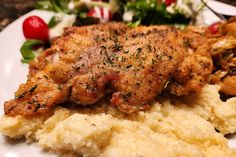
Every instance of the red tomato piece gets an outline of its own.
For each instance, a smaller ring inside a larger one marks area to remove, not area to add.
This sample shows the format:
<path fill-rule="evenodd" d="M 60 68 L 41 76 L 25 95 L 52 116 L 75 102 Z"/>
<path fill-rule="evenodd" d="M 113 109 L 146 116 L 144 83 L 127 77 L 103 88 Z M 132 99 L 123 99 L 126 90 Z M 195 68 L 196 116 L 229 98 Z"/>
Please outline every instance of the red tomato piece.
<path fill-rule="evenodd" d="M 208 30 L 212 33 L 210 34 L 214 34 L 218 33 L 220 24 L 221 24 L 221 22 L 218 22 L 214 23 L 212 25 L 208 26 Z"/>
<path fill-rule="evenodd" d="M 46 42 L 49 40 L 49 30 L 48 26 L 44 21 L 44 20 L 37 16 L 31 16 L 27 18 L 26 18 L 23 23 L 23 33 L 26 39 L 35 39 L 40 40 Z"/>
<path fill-rule="evenodd" d="M 165 0 L 165 2 L 166 6 L 170 6 L 172 3 L 176 3 L 177 0 Z"/>
<path fill-rule="evenodd" d="M 100 8 L 96 7 L 92 9 L 87 13 L 87 16 L 92 17 L 99 18 L 100 20 L 100 22 L 106 22 L 111 20 L 112 19 L 112 15 L 111 11 L 107 8 Z"/>

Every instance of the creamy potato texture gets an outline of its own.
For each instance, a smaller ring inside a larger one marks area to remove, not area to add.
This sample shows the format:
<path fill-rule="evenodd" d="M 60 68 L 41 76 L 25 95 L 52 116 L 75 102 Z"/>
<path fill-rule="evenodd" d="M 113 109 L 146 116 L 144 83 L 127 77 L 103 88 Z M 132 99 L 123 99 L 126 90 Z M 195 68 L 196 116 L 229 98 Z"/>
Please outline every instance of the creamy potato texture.
<path fill-rule="evenodd" d="M 96 107 L 88 108 L 69 108 L 57 107 L 54 113 L 31 119 L 27 119 L 21 116 L 12 117 L 2 116 L 0 123 L 0 129 L 3 134 L 12 138 L 18 138 L 25 137 L 28 142 L 36 142 L 45 149 L 54 151 L 63 156 L 78 156 L 78 154 L 88 157 L 236 157 L 236 150 L 228 147 L 227 140 L 223 135 L 236 132 L 236 98 L 231 98 L 226 102 L 222 102 L 219 97 L 218 90 L 218 86 L 210 85 L 206 85 L 199 94 L 184 97 L 180 99 L 173 98 L 169 99 L 161 98 L 161 101 L 155 102 L 150 110 L 137 112 L 129 115 L 122 113 L 115 108 L 102 103 Z"/>

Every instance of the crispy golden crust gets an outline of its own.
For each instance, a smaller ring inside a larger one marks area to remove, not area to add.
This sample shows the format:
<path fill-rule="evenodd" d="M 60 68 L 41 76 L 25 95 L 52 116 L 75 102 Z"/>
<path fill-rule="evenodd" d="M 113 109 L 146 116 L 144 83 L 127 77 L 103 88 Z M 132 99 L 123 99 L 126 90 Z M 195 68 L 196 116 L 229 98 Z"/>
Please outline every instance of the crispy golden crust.
<path fill-rule="evenodd" d="M 192 91 L 197 90 L 202 86 L 206 76 L 210 74 L 211 64 L 208 59 L 209 55 L 205 58 L 209 64 L 205 64 L 205 60 L 197 56 L 206 55 L 199 52 L 194 54 L 195 50 L 198 52 L 198 49 L 193 50 L 193 57 L 191 53 L 186 53 L 187 48 L 182 45 L 183 41 L 183 36 L 177 29 L 167 26 L 159 26 L 139 27 L 132 29 L 121 23 L 110 23 L 108 24 L 102 24 L 84 27 L 72 27 L 66 29 L 64 35 L 55 39 L 52 43 L 52 47 L 40 55 L 37 60 L 30 63 L 30 70 L 29 79 L 26 83 L 21 85 L 16 93 L 18 97 L 5 103 L 5 113 L 9 115 L 15 115 L 20 114 L 25 116 L 29 116 L 47 112 L 53 108 L 56 104 L 68 101 L 83 105 L 94 104 L 105 95 L 111 92 L 111 104 L 116 105 L 121 111 L 129 113 L 140 109 L 144 109 L 148 108 L 150 103 L 164 88 L 166 84 L 172 76 L 175 83 L 183 87 L 185 92 L 171 89 L 174 94 L 182 95 Z M 185 72 L 182 74 L 181 70 L 190 68 L 194 64 L 196 64 L 196 77 L 192 82 L 192 78 L 185 78 Z M 197 72 L 205 68 L 210 70 L 201 73 Z M 180 83 L 178 80 L 183 81 L 182 78 L 186 79 L 184 83 Z M 204 62 L 203 66 L 197 64 Z M 36 85 L 36 89 L 32 90 Z M 46 85 L 49 87 L 47 91 Z"/>
<path fill-rule="evenodd" d="M 186 29 L 186 30 L 180 32 L 181 39 L 180 37 L 180 39 L 185 49 L 185 54 L 184 61 L 180 64 L 172 78 L 172 82 L 168 85 L 168 89 L 171 93 L 179 96 L 188 94 L 191 92 L 196 92 L 200 90 L 205 84 L 209 79 L 209 75 L 210 75 L 212 71 L 213 65 L 210 53 L 210 43 L 209 43 L 207 38 L 202 34 L 191 30 Z"/>

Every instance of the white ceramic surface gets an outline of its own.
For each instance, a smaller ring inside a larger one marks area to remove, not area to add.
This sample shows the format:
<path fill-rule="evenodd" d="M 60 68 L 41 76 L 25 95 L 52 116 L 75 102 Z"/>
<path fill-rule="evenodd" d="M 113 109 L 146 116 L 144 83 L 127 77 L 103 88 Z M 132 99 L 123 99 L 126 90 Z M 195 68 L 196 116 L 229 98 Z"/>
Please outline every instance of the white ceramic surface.
<path fill-rule="evenodd" d="M 25 39 L 24 39 L 22 31 L 22 23 L 25 18 L 31 15 L 38 15 L 46 21 L 50 21 L 49 20 L 54 13 L 43 11 L 39 11 L 35 10 L 18 19 L 3 30 L 0 34 L 0 93 L 0 115 L 4 114 L 3 113 L 3 105 L 4 101 L 9 100 L 7 99 L 13 98 L 14 93 L 18 87 L 20 83 L 25 82 L 28 71 L 28 66 L 21 63 L 20 58 L 21 60 L 20 48 Z M 28 145 L 22 140 L 18 141 L 8 139 L 4 137 L 0 134 L 0 157 L 51 157 L 55 156 L 55 155 L 44 152 L 33 144 Z M 202 14 L 205 16 L 204 18 L 207 24 L 211 24 L 211 22 L 218 19 L 215 17 Z M 236 137 L 232 137 L 229 143 L 231 147 L 236 147 Z"/>
<path fill-rule="evenodd" d="M 50 21 L 49 20 L 54 13 L 43 11 L 39 11 L 35 10 L 23 16 L 15 21 L 6 28 L 0 33 L 0 114 L 3 115 L 3 105 L 4 101 L 9 100 L 7 99 L 13 98 L 14 94 L 20 83 L 22 83 L 26 81 L 28 70 L 28 66 L 21 63 L 21 59 L 20 48 L 25 39 L 22 32 L 22 23 L 27 16 L 34 15 L 38 15 L 46 21 Z M 35 144 L 30 145 L 25 143 L 24 140 L 11 140 L 4 137 L 0 133 L 0 157 L 52 157 L 56 156 L 51 154 L 44 152 L 40 148 L 35 146 Z"/>
<path fill-rule="evenodd" d="M 234 6 L 229 5 L 215 0 L 208 0 L 206 1 L 208 5 L 208 6 L 212 8 L 212 9 L 218 13 L 225 15 L 232 16 L 236 16 L 236 7 Z"/>

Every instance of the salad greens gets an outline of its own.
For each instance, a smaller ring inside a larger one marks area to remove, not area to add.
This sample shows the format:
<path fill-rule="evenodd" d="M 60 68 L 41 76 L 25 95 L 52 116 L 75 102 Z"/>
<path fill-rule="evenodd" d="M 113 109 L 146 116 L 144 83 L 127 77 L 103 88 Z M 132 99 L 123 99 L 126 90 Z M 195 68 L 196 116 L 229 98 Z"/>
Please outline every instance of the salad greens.
<path fill-rule="evenodd" d="M 69 10 L 68 5 L 70 1 L 71 0 L 39 0 L 41 1 L 37 1 L 35 5 L 35 8 L 38 9 L 48 10 L 56 12 L 61 12 L 70 13 L 70 8 Z"/>
<path fill-rule="evenodd" d="M 190 22 L 191 18 L 182 13 L 178 10 L 176 9 L 174 13 L 171 13 L 167 11 L 167 7 L 165 3 L 157 3 L 157 0 L 149 0 L 149 2 L 148 4 L 146 0 L 138 0 L 133 2 L 129 2 L 125 5 L 125 9 L 128 10 L 133 10 L 134 12 L 133 19 L 131 23 L 132 25 L 136 26 L 140 24 L 144 25 L 161 24 L 187 24 Z"/>
<path fill-rule="evenodd" d="M 55 26 L 59 23 L 60 23 L 62 19 L 58 16 L 53 16 L 50 20 L 48 24 L 49 29 L 50 28 L 53 28 Z"/>
<path fill-rule="evenodd" d="M 35 46 L 42 45 L 43 43 L 42 41 L 33 39 L 29 39 L 31 40 L 26 40 L 22 46 L 20 50 L 22 57 L 23 57 L 21 61 L 23 62 L 21 63 L 27 63 L 31 60 L 35 58 L 36 55 L 34 51 L 33 52 L 33 47 Z"/>
<path fill-rule="evenodd" d="M 77 16 L 77 20 L 74 25 L 87 25 L 91 24 L 98 23 L 97 17 L 92 17 L 88 16 L 88 12 L 95 7 L 104 8 L 109 8 L 112 14 L 112 21 L 122 21 L 127 22 L 129 26 L 134 27 L 140 25 L 168 24 L 172 24 L 185 25 L 193 21 L 195 17 L 188 14 L 180 9 L 177 4 L 176 0 L 121 0 L 99 1 L 73 0 L 41 0 L 36 3 L 35 7 L 38 9 L 48 10 L 56 12 L 62 12 L 68 14 L 74 14 Z M 124 15 L 128 12 L 131 12 L 132 14 L 129 20 L 124 19 Z M 187 7 L 188 0 L 185 0 Z M 187 9 L 192 11 L 192 8 Z"/>

